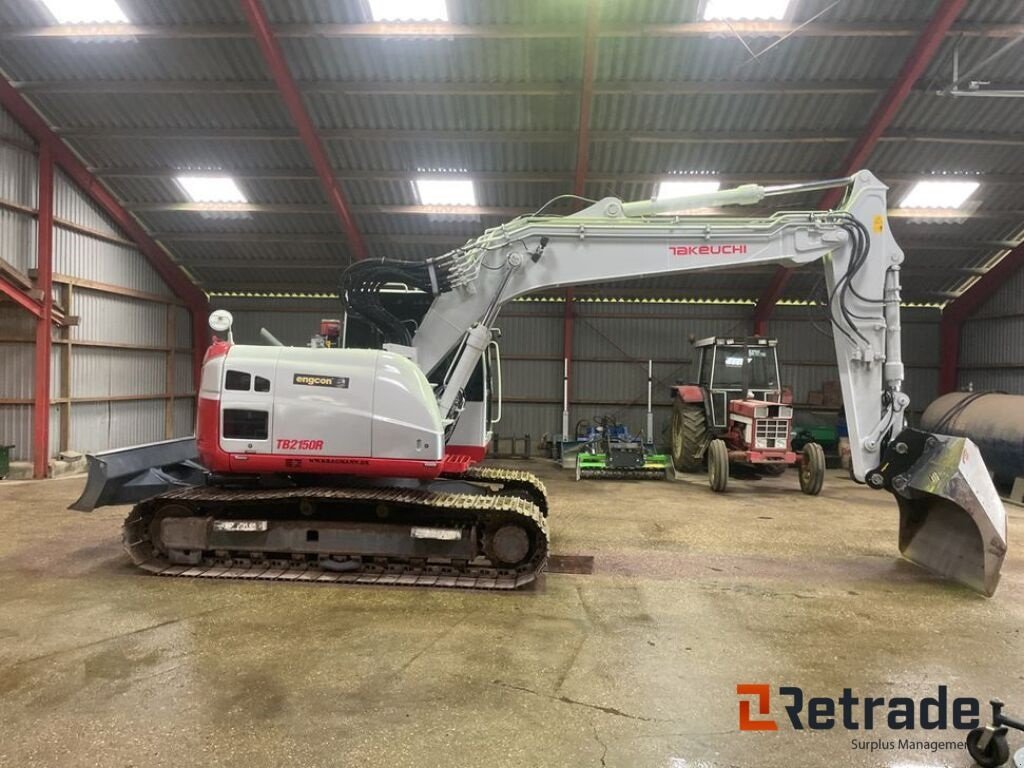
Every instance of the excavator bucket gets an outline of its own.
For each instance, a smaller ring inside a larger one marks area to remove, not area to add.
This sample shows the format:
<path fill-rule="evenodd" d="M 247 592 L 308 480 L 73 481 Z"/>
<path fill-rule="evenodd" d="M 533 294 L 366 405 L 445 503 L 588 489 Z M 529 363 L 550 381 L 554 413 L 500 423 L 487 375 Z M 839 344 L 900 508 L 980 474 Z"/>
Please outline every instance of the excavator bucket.
<path fill-rule="evenodd" d="M 890 444 L 878 472 L 884 480 L 884 486 L 895 495 L 900 511 L 899 547 L 902 554 L 914 563 L 989 596 L 995 593 L 1007 547 L 1007 519 L 1005 510 L 978 449 L 969 439 L 906 429 Z M 868 482 L 877 485 L 879 480 L 869 475 Z"/>
<path fill-rule="evenodd" d="M 73 510 L 88 512 L 100 506 L 138 503 L 175 488 L 199 485 L 205 483 L 206 469 L 199 464 L 195 438 L 189 437 L 118 449 L 88 455 L 88 476 L 86 486 L 80 498 L 69 507 Z"/>

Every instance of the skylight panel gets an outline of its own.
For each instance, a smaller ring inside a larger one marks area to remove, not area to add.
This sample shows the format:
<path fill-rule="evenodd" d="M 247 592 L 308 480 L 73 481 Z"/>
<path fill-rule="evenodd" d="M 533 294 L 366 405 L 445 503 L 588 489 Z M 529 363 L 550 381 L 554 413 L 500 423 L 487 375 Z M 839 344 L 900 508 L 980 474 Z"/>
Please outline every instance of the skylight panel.
<path fill-rule="evenodd" d="M 129 23 L 129 19 L 115 0 L 40 0 L 58 24 L 110 24 Z"/>
<path fill-rule="evenodd" d="M 421 178 L 414 182 L 417 194 L 422 205 L 451 206 L 477 206 L 477 201 L 474 184 L 471 179 L 449 179 Z"/>
<path fill-rule="evenodd" d="M 446 0 L 368 0 L 372 16 L 375 21 L 391 22 L 444 21 L 448 21 L 448 12 Z"/>
<path fill-rule="evenodd" d="M 238 186 L 235 180 L 228 176 L 194 176 L 185 175 L 177 177 L 177 181 L 191 201 L 197 203 L 219 203 L 236 204 L 247 203 L 248 199 Z"/>
<path fill-rule="evenodd" d="M 961 209 L 970 197 L 979 188 L 979 182 L 964 180 L 929 180 L 916 183 L 900 203 L 900 208 L 939 209 Z"/>
<path fill-rule="evenodd" d="M 704 10 L 703 19 L 707 21 L 736 20 L 780 20 L 784 18 L 791 0 L 707 0 Z"/>

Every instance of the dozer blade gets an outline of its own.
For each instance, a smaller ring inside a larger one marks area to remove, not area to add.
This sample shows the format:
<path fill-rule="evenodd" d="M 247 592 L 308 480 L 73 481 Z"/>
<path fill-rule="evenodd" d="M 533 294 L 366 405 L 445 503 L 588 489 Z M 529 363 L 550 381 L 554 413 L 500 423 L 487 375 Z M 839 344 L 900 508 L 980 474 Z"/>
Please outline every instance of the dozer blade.
<path fill-rule="evenodd" d="M 884 486 L 895 495 L 900 509 L 899 547 L 902 554 L 914 563 L 989 596 L 995 593 L 1007 547 L 1007 520 L 1005 510 L 978 449 L 969 439 L 906 429 L 890 444 L 878 472 L 884 479 Z M 877 477 L 869 476 L 869 482 L 877 486 Z"/>
<path fill-rule="evenodd" d="M 197 461 L 198 455 L 194 436 L 119 449 L 88 455 L 88 479 L 81 497 L 68 508 L 78 511 L 89 512 L 100 506 L 138 503 L 175 488 L 205 484 L 206 471 Z"/>

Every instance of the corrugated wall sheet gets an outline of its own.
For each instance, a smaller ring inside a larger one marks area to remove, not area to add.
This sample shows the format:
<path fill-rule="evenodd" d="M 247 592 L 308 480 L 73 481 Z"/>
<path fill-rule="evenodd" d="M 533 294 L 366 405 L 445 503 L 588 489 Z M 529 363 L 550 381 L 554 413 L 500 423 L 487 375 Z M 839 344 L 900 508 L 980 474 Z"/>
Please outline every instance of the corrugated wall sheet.
<path fill-rule="evenodd" d="M 1024 395 L 1024 271 L 1018 271 L 963 327 L 960 350 L 959 386 L 963 389 L 995 390 Z"/>

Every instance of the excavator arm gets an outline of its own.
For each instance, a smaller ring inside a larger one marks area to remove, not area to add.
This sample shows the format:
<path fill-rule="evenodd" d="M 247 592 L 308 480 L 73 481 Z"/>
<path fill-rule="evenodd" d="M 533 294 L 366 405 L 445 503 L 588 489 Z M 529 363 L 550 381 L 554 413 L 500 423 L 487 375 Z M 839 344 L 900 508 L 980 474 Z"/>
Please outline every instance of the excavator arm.
<path fill-rule="evenodd" d="M 494 229 L 428 265 L 431 285 L 442 285 L 410 345 L 390 347 L 410 355 L 427 374 L 447 365 L 437 394 L 442 417 L 454 423 L 463 404 L 462 392 L 491 340 L 500 308 L 510 300 L 546 289 L 626 279 L 770 264 L 791 267 L 822 261 L 850 441 L 854 478 L 895 494 L 901 510 L 900 549 L 909 559 L 988 594 L 994 592 L 1006 546 L 1006 515 L 976 448 L 967 440 L 905 430 L 905 415 L 911 399 L 903 390 L 904 371 L 900 342 L 900 268 L 904 257 L 887 224 L 886 187 L 868 171 L 862 171 L 848 178 L 780 188 L 749 186 L 694 197 L 631 203 L 608 197 L 571 216 L 526 216 Z M 678 213 L 715 206 L 757 203 L 766 196 L 805 192 L 830 186 L 849 187 L 839 210 L 784 212 L 761 218 L 729 218 Z"/>

